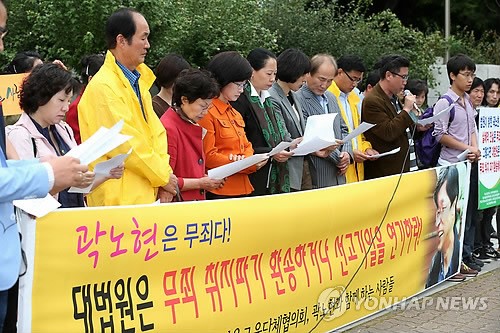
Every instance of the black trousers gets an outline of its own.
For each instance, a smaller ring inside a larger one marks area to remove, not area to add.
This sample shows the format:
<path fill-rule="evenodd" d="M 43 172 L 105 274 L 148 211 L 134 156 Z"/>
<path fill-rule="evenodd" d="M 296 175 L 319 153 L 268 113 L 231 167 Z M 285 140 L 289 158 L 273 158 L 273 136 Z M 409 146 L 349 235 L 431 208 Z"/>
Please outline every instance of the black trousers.
<path fill-rule="evenodd" d="M 2 332 L 3 333 L 16 333 L 17 331 L 18 304 L 19 284 L 19 279 L 8 291 L 8 298 L 7 311 Z"/>

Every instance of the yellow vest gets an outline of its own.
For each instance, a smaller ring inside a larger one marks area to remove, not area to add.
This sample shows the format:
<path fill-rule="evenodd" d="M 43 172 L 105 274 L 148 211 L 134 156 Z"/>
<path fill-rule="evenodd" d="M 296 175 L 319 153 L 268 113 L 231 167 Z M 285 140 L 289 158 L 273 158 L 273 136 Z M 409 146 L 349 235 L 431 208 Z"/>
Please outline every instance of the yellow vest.
<path fill-rule="evenodd" d="M 359 181 L 364 180 L 364 168 L 363 163 L 352 162 L 349 166 L 346 173 L 346 179 L 347 183 L 351 183 Z M 359 126 L 360 122 L 360 118 L 358 110 L 358 106 L 360 101 L 360 97 L 354 92 L 348 94 L 347 102 L 348 101 L 352 114 L 352 118 L 355 128 Z M 328 89 L 337 99 L 338 104 L 341 111 L 342 118 L 348 127 L 350 133 L 354 128 L 351 128 L 346 112 L 340 100 L 340 90 L 334 80 Z M 371 144 L 365 138 L 363 134 L 362 134 L 351 140 L 356 140 L 357 145 L 357 149 L 363 152 L 367 149 L 372 148 Z M 353 151 L 355 146 L 353 145 Z"/>

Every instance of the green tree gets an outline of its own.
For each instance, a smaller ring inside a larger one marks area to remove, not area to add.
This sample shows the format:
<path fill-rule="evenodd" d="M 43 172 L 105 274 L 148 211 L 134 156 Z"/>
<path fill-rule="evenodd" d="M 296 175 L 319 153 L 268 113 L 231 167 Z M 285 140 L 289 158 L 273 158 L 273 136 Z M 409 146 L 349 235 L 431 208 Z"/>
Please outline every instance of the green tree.
<path fill-rule="evenodd" d="M 394 53 L 400 54 L 409 58 L 412 64 L 410 73 L 412 77 L 432 80 L 429 66 L 435 62 L 436 56 L 441 55 L 445 47 L 444 39 L 437 33 L 425 35 L 419 31 L 403 25 L 396 15 L 389 11 L 385 11 L 370 15 L 365 14 L 369 1 L 359 1 L 351 2 L 349 6 L 343 6 L 336 2 L 322 1 L 309 2 L 304 0 L 292 0 L 286 8 L 282 8 L 279 0 L 273 1 L 270 7 L 274 14 L 269 16 L 268 26 L 278 33 L 278 43 L 281 48 L 296 47 L 311 55 L 316 53 L 327 52 L 337 57 L 346 54 L 354 54 L 360 56 L 369 69 L 383 55 Z M 279 14 L 280 20 L 273 19 Z"/>
<path fill-rule="evenodd" d="M 441 0 L 426 0 L 412 1 L 390 0 L 370 0 L 373 4 L 370 8 L 370 12 L 373 13 L 388 9 L 394 12 L 402 21 L 406 25 L 411 25 L 423 31 L 436 30 L 444 31 L 444 25 L 445 1 Z M 485 33 L 490 33 L 487 31 L 494 31 L 498 29 L 498 19 L 500 15 L 500 1 L 496 0 L 484 0 L 480 1 L 460 0 L 450 1 L 450 12 L 452 28 L 452 33 L 458 33 L 462 30 L 459 26 L 466 26 L 468 30 L 473 31 L 476 38 L 480 38 Z"/>
<path fill-rule="evenodd" d="M 83 55 L 105 51 L 104 31 L 105 21 L 113 11 L 122 6 L 137 8 L 149 22 L 151 33 L 150 40 L 151 48 L 145 62 L 153 68 L 166 53 L 176 52 L 182 55 L 193 65 L 202 66 L 216 53 L 227 50 L 235 50 L 245 55 L 254 47 L 264 47 L 278 53 L 288 47 L 298 47 L 310 55 L 321 52 L 327 52 L 337 57 L 344 54 L 356 54 L 363 58 L 369 69 L 383 54 L 398 53 L 406 56 L 412 61 L 411 76 L 415 78 L 430 78 L 429 66 L 434 63 L 435 56 L 443 56 L 446 45 L 439 31 L 424 33 L 410 26 L 404 25 L 398 17 L 389 10 L 373 13 L 376 0 L 208 0 L 201 2 L 193 0 L 6 0 L 9 11 L 9 34 L 5 40 L 7 52 L 0 54 L 0 63 L 5 65 L 17 51 L 38 50 L 47 60 L 60 59 L 69 66 L 75 68 Z M 498 56 L 499 37 L 497 33 L 486 33 L 479 42 L 469 28 L 459 31 L 451 40 L 452 52 L 464 50 L 478 61 L 482 59 L 486 62 Z M 393 1 L 392 6 L 398 6 L 403 1 Z"/>
<path fill-rule="evenodd" d="M 151 48 L 146 61 L 152 68 L 166 53 L 174 51 L 183 55 L 187 60 L 196 65 L 204 65 L 211 56 L 222 50 L 236 50 L 245 54 L 251 49 L 258 46 L 276 48 L 275 35 L 263 25 L 264 12 L 259 0 L 240 1 L 234 0 L 209 0 L 202 3 L 195 0 L 105 0 L 12 0 L 6 2 L 9 9 L 9 28 L 11 32 L 5 40 L 7 52 L 0 55 L 0 62 L 5 65 L 17 51 L 36 50 L 48 60 L 59 58 L 70 67 L 76 67 L 83 55 L 105 51 L 104 29 L 106 20 L 113 11 L 123 6 L 135 8 L 145 16 L 150 26 L 151 34 L 150 40 Z"/>

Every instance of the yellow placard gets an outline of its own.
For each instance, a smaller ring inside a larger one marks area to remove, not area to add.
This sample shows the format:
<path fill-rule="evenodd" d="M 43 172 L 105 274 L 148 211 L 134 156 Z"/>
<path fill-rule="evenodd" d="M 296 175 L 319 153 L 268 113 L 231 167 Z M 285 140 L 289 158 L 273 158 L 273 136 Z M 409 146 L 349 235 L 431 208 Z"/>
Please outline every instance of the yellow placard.
<path fill-rule="evenodd" d="M 60 210 L 36 221 L 36 236 L 30 322 L 32 332 L 111 332 L 112 326 L 115 332 L 311 332 L 325 332 L 350 323 L 391 305 L 390 300 L 401 300 L 425 289 L 431 258 L 436 252 L 435 231 L 436 210 L 433 199 L 437 175 L 434 169 L 392 177 L 312 191 L 253 198 L 158 205 Z M 465 179 L 465 164 L 460 164 L 461 182 Z"/>
<path fill-rule="evenodd" d="M 22 111 L 19 105 L 20 89 L 21 84 L 24 78 L 28 74 L 24 73 L 16 74 L 0 75 L 0 101 L 2 104 L 4 116 L 21 114 Z"/>

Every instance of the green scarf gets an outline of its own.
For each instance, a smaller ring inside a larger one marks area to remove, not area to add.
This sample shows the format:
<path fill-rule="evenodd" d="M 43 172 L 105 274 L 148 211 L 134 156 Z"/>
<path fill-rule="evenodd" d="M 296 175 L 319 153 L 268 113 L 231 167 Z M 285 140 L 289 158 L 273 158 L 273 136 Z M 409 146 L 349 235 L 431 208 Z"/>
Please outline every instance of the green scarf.
<path fill-rule="evenodd" d="M 285 125 L 281 120 L 276 118 L 272 103 L 269 97 L 266 99 L 263 104 L 258 96 L 251 96 L 251 87 L 249 83 L 245 89 L 245 93 L 251 103 L 252 107 L 262 129 L 262 133 L 268 145 L 273 148 L 277 146 L 285 137 L 286 129 Z M 290 192 L 290 187 L 288 166 L 288 162 L 279 163 L 274 160 L 271 160 L 271 169 L 269 177 L 269 186 L 268 190 L 269 194 L 286 193 Z"/>

